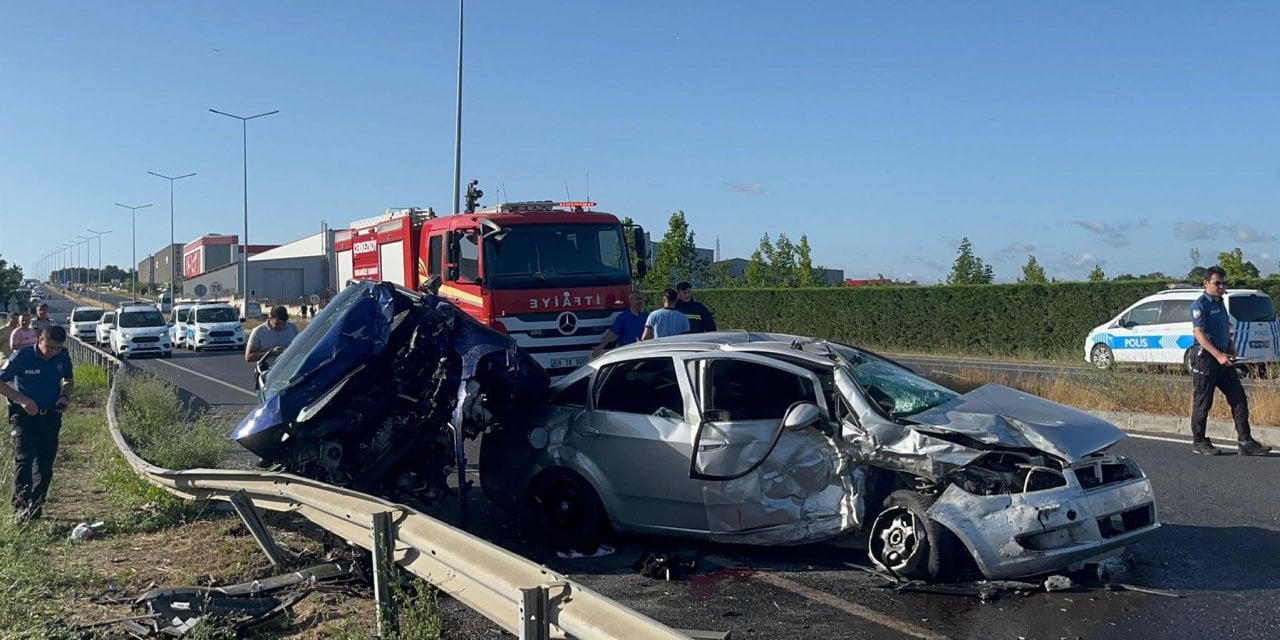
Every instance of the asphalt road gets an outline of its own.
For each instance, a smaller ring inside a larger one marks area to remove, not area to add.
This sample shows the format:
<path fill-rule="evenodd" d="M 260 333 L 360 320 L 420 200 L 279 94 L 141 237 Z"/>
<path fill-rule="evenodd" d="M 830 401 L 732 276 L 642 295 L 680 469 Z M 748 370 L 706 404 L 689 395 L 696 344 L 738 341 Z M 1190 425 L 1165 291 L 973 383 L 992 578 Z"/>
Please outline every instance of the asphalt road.
<path fill-rule="evenodd" d="M 1133 548 L 1127 583 L 1175 592 L 1179 597 L 1095 588 L 1023 596 L 1005 595 L 987 603 L 969 596 L 895 592 L 867 571 L 866 553 L 851 542 L 790 548 L 755 548 L 695 543 L 665 538 L 625 536 L 611 541 L 617 552 L 603 558 L 563 559 L 530 536 L 518 519 L 491 506 L 478 490 L 470 492 L 470 531 L 567 574 L 649 616 L 677 628 L 731 631 L 734 638 L 1101 638 L 1230 637 L 1243 640 L 1280 637 L 1280 621 L 1271 613 L 1280 606 L 1280 509 L 1275 500 L 1275 487 L 1280 486 L 1280 457 L 1254 458 L 1231 456 L 1209 458 L 1193 455 L 1185 437 L 1136 435 L 1117 445 L 1115 451 L 1134 457 L 1153 480 L 1163 528 Z M 241 355 L 177 352 L 171 360 L 138 360 L 139 366 L 171 380 L 191 394 L 190 402 L 236 419 L 252 407 L 251 374 Z M 680 581 L 659 581 L 637 575 L 632 564 L 650 550 L 698 560 L 694 577 Z M 481 623 L 473 631 L 459 630 L 458 637 L 492 637 L 492 629 Z M 456 508 L 446 504 L 437 515 L 456 524 Z M 66 301 L 55 298 L 50 305 L 57 315 Z"/>

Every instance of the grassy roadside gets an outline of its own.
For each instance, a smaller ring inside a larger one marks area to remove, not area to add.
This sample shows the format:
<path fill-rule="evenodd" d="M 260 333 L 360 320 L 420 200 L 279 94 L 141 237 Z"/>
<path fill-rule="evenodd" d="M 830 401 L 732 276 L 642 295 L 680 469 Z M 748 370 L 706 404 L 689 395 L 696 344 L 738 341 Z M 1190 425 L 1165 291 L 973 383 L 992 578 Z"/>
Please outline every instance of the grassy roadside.
<path fill-rule="evenodd" d="M 102 372 L 88 367 L 76 367 L 77 393 L 73 407 L 65 416 L 54 479 L 43 519 L 18 525 L 7 513 L 0 515 L 0 636 L 7 638 L 75 638 L 80 626 L 140 614 L 129 606 L 133 597 L 154 587 L 231 584 L 274 576 L 281 570 L 271 567 L 237 517 L 206 504 L 182 500 L 138 478 L 118 453 L 105 426 L 106 379 Z M 149 376 L 122 378 L 124 395 L 120 415 L 135 452 L 154 463 L 170 468 L 214 467 L 228 446 L 222 428 L 200 418 L 185 419 L 171 384 Z M 293 614 L 268 623 L 248 637 L 352 640 L 368 637 L 375 626 L 372 601 L 335 589 L 318 589 L 295 607 Z M 439 638 L 442 632 L 433 589 L 405 591 L 401 618 L 409 621 L 399 638 Z M 304 562 L 321 562 L 323 545 L 296 532 L 306 524 L 287 515 L 267 514 L 278 543 L 303 553 Z M 0 446 L 0 501 L 8 502 L 13 469 L 12 444 L 7 437 Z M 95 538 L 80 542 L 68 540 L 75 523 L 104 521 Z M 194 639 L 235 637 L 231 630 L 210 624 L 185 636 Z M 98 637 L 121 637 L 120 627 L 103 627 Z"/>
<path fill-rule="evenodd" d="M 987 383 L 997 383 L 1080 409 L 1179 416 L 1190 416 L 1192 402 L 1192 385 L 1190 376 L 1184 376 L 1174 384 L 1168 384 L 1168 380 L 1152 380 L 1137 376 L 1119 375 L 1113 372 L 1092 370 L 1083 375 L 1031 375 L 975 368 L 963 369 L 956 373 L 936 373 L 931 376 L 938 382 L 963 393 Z M 1250 422 L 1256 425 L 1280 425 L 1280 388 L 1262 387 L 1248 390 Z M 1219 392 L 1209 418 L 1220 420 L 1231 420 L 1230 409 Z"/>

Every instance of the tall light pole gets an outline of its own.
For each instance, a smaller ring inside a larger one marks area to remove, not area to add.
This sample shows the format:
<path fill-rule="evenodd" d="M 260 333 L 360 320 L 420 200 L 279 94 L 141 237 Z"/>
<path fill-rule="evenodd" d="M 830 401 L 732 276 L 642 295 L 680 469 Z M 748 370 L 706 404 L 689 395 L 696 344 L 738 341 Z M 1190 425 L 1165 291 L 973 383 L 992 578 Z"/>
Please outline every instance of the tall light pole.
<path fill-rule="evenodd" d="M 137 278 L 141 274 L 137 273 L 136 248 L 136 210 L 152 206 L 151 203 L 138 206 L 131 206 L 118 203 L 114 203 L 118 206 L 131 210 L 132 225 L 131 240 L 132 247 L 131 270 L 133 272 L 132 279 L 132 296 L 133 302 L 137 303 Z"/>
<path fill-rule="evenodd" d="M 112 230 L 102 231 L 96 231 L 91 229 L 87 229 L 90 233 L 94 234 L 98 242 L 99 251 L 98 270 L 99 274 L 98 281 L 98 297 L 100 303 L 103 295 L 102 288 L 102 255 L 101 236 L 113 232 Z"/>
<path fill-rule="evenodd" d="M 463 74 L 463 30 L 464 0 L 459 0 L 458 53 L 457 89 L 455 127 L 455 151 L 453 195 L 453 208 L 451 214 L 460 213 L 460 191 L 461 187 L 460 166 L 462 123 L 462 96 Z"/>
<path fill-rule="evenodd" d="M 176 278 L 177 272 L 176 259 L 173 253 L 173 246 L 175 242 L 174 231 L 174 182 L 177 180 L 194 176 L 195 172 L 175 177 L 166 176 L 152 171 L 148 171 L 149 174 L 168 180 L 170 184 L 170 232 L 169 258 L 171 269 L 170 269 L 169 292 L 171 302 L 176 302 Z"/>
<path fill-rule="evenodd" d="M 279 110 L 257 114 L 252 116 L 244 117 L 216 110 L 211 108 L 211 112 L 242 121 L 243 176 L 244 207 L 243 212 L 243 237 L 241 241 L 243 248 L 241 263 L 241 292 L 243 303 L 242 314 L 246 314 L 249 293 L 248 280 L 248 255 L 249 247 L 248 224 L 247 185 L 247 121 L 279 113 Z"/>
<path fill-rule="evenodd" d="M 92 236 L 79 235 L 78 238 L 82 241 L 85 246 L 85 251 L 83 264 L 84 276 L 81 285 L 87 287 L 89 278 L 88 269 L 89 271 L 90 243 L 93 240 Z"/>

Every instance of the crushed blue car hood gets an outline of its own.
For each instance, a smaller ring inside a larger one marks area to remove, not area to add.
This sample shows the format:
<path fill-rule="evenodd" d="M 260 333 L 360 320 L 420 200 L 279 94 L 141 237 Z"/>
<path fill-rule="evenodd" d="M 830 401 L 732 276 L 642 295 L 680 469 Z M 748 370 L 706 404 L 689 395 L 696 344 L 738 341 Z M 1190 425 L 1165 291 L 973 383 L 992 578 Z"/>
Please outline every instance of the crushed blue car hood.
<path fill-rule="evenodd" d="M 397 295 L 423 295 L 406 291 L 397 292 L 393 284 L 361 281 L 350 285 L 323 310 L 293 342 L 266 376 L 264 389 L 260 394 L 260 406 L 248 415 L 233 432 L 232 438 L 238 440 L 272 428 L 295 419 L 303 408 L 314 402 L 344 380 L 363 363 L 384 352 L 395 321 Z M 477 322 L 445 300 L 434 295 L 425 294 L 423 304 L 448 312 L 456 318 L 452 332 L 448 337 L 451 349 L 461 357 L 463 383 L 474 375 L 482 359 L 496 351 L 514 352 L 512 339 Z"/>

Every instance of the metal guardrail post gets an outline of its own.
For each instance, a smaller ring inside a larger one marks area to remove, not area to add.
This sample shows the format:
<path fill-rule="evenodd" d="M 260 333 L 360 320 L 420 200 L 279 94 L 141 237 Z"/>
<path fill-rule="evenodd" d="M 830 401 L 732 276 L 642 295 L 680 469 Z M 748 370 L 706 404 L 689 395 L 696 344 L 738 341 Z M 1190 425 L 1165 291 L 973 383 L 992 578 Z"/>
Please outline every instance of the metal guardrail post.
<path fill-rule="evenodd" d="M 529 588 L 520 589 L 521 598 L 520 605 L 520 640 L 549 640 L 551 636 L 550 619 L 550 607 L 548 589 L 553 586 L 567 586 L 562 581 Z"/>
<path fill-rule="evenodd" d="M 373 513 L 373 537 L 372 554 L 378 631 L 381 637 L 391 637 L 398 632 L 397 610 L 391 582 L 397 578 L 397 567 L 394 556 L 395 546 L 394 526 L 391 511 Z"/>
<path fill-rule="evenodd" d="M 244 491 L 240 490 L 230 495 L 230 502 L 273 566 L 282 566 L 287 559 L 267 529 L 259 511 L 252 502 Z"/>

